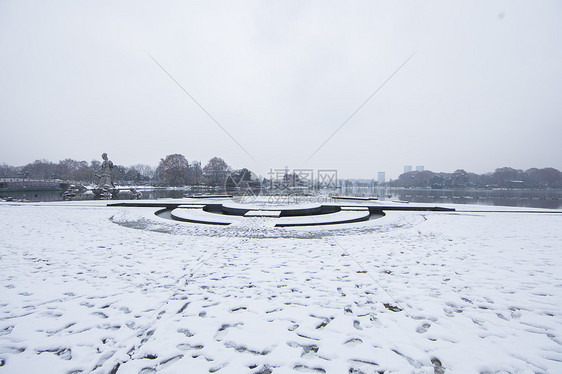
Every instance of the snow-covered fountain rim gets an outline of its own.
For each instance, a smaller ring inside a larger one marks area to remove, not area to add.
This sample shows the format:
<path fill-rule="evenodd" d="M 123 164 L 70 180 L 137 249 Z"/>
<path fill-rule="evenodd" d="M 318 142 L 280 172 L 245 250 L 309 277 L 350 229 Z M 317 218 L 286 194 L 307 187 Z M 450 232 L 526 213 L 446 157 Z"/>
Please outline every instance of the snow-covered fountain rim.
<path fill-rule="evenodd" d="M 280 203 L 264 201 L 254 201 L 250 203 L 240 203 L 232 201 L 222 203 L 222 206 L 226 208 L 240 209 L 257 210 L 278 210 L 311 209 L 320 209 L 322 204 L 316 203 L 307 202 L 305 203 L 301 202 L 297 203 Z"/>

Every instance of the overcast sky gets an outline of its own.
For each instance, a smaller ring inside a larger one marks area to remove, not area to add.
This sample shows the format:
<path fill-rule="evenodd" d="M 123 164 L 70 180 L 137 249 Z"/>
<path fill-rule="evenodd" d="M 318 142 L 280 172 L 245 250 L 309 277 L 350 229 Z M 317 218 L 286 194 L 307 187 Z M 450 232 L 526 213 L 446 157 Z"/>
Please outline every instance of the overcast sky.
<path fill-rule="evenodd" d="M 21 165 L 44 158 L 54 162 L 67 158 L 90 161 L 106 152 L 116 164 L 156 163 L 168 154 L 179 153 L 205 164 L 212 156 L 220 156 L 235 168 L 247 167 L 265 176 L 269 169 L 337 169 L 340 177 L 374 178 L 379 170 L 395 179 L 408 164 L 436 171 L 453 171 L 458 168 L 480 173 L 504 166 L 523 168 L 552 166 L 562 171 L 562 1 L 550 1 L 244 1 L 1 1 L 0 11 L 0 164 Z M 340 129 L 341 125 L 380 87 L 379 91 Z M 151 56 L 194 98 L 188 96 Z M 336 134 L 311 156 L 339 128 Z"/>

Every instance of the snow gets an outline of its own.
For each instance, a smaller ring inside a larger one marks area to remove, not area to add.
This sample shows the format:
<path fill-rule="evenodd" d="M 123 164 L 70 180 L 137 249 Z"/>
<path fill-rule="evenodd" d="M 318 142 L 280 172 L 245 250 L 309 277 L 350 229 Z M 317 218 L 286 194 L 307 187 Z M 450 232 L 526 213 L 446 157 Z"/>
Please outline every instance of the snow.
<path fill-rule="evenodd" d="M 294 209 L 298 207 L 298 209 L 310 209 L 319 208 L 321 204 L 307 201 L 303 198 L 295 197 L 293 199 L 287 198 L 282 198 L 274 196 L 269 197 L 263 197 L 259 196 L 252 199 L 247 199 L 248 203 L 244 203 L 233 201 L 223 202 L 223 207 L 231 208 L 257 210 L 277 210 Z M 301 203 L 297 204 L 300 200 L 305 200 Z"/>
<path fill-rule="evenodd" d="M 271 217 L 273 218 L 277 217 L 277 218 L 281 215 L 281 211 L 279 210 L 250 210 L 243 215 L 246 217 Z"/>
<path fill-rule="evenodd" d="M 0 203 L 0 373 L 107 373 L 114 369 L 119 373 L 247 373 L 273 372 L 354 373 L 551 373 L 562 372 L 562 214 L 529 210 L 462 205 L 457 212 L 388 212 L 385 217 L 360 223 L 303 228 L 274 228 L 269 217 L 243 217 L 243 223 L 227 226 L 211 226 L 167 220 L 153 215 L 157 208 L 105 207 L 105 201 L 25 204 Z"/>
<path fill-rule="evenodd" d="M 368 207 L 364 206 L 343 206 L 342 205 L 341 210 L 346 211 L 363 211 L 368 210 Z"/>
<path fill-rule="evenodd" d="M 283 225 L 287 226 L 292 225 L 313 225 L 338 223 L 366 219 L 370 216 L 368 209 L 362 209 L 358 208 L 354 210 L 350 209 L 344 210 L 338 212 L 318 215 L 286 217 L 281 218 L 275 223 L 278 225 Z"/>
<path fill-rule="evenodd" d="M 176 219 L 190 221 L 188 222 L 204 223 L 213 224 L 228 225 L 233 223 L 242 219 L 242 217 L 236 216 L 230 216 L 212 213 L 204 211 L 202 208 L 195 208 L 185 209 L 185 207 L 181 207 L 173 210 L 171 212 L 172 217 Z"/>

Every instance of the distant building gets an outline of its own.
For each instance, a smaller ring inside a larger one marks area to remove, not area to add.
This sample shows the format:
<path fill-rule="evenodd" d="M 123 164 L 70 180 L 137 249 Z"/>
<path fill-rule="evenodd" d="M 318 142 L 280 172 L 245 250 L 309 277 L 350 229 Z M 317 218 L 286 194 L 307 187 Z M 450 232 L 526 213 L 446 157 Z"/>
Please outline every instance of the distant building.
<path fill-rule="evenodd" d="M 412 171 L 412 165 L 405 165 L 404 168 L 404 173 L 407 173 Z"/>
<path fill-rule="evenodd" d="M 422 165 L 420 166 L 416 166 L 416 171 L 420 172 L 423 171 L 424 171 L 424 166 Z"/>
<path fill-rule="evenodd" d="M 385 183 L 385 172 L 378 172 L 378 176 L 377 180 L 379 185 L 381 185 L 381 184 Z"/>

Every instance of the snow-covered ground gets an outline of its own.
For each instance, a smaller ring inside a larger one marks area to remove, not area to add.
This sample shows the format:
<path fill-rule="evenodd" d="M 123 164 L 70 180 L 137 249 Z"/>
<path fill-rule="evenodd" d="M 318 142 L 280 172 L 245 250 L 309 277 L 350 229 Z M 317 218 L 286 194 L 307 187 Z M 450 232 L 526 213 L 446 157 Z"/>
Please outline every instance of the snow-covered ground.
<path fill-rule="evenodd" d="M 296 372 L 341 373 L 562 373 L 562 214 L 471 212 L 388 212 L 386 217 L 356 224 L 301 228 L 273 228 L 268 217 L 245 218 L 242 224 L 224 227 L 207 226 L 167 220 L 154 216 L 155 208 L 104 207 L 102 201 L 34 204 L 0 204 L 0 373 L 289 373 Z M 460 210 L 484 210 L 483 206 L 461 206 Z"/>

